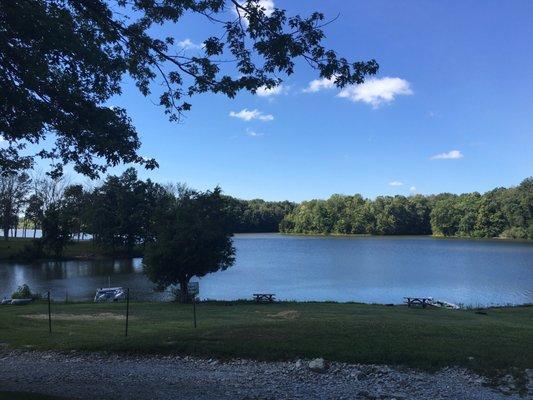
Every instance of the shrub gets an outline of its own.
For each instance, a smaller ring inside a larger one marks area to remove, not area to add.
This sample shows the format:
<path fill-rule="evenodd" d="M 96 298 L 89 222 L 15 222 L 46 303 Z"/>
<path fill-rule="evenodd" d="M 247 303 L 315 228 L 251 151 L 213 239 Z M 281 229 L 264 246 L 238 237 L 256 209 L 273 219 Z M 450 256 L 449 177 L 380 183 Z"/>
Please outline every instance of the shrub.
<path fill-rule="evenodd" d="M 22 284 L 24 285 L 19 286 L 17 290 L 12 294 L 12 298 L 15 299 L 21 299 L 34 298 L 34 296 L 31 291 L 28 285 L 26 284 Z"/>
<path fill-rule="evenodd" d="M 37 293 L 32 293 L 28 285 L 26 284 L 22 284 L 24 285 L 19 286 L 17 290 L 12 295 L 12 299 L 26 299 L 30 298 L 34 300 L 37 300 L 42 298 L 41 294 Z"/>
<path fill-rule="evenodd" d="M 514 227 L 507 229 L 500 234 L 500 237 L 510 239 L 526 239 L 528 234 L 526 230 L 524 228 L 518 227 Z"/>
<path fill-rule="evenodd" d="M 38 239 L 31 242 L 25 245 L 17 254 L 17 259 L 28 260 L 36 260 L 41 259 L 45 257 L 42 240 Z"/>

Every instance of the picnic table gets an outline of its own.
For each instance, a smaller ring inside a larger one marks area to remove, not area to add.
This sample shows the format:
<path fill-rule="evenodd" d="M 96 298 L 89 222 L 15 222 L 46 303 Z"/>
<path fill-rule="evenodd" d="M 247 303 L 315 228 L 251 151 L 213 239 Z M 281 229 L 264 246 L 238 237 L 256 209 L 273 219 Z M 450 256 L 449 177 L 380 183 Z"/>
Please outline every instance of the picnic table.
<path fill-rule="evenodd" d="M 428 307 L 427 306 L 432 304 L 433 298 L 415 297 L 404 297 L 405 301 L 409 308 L 412 305 L 420 305 L 424 308 Z"/>
<path fill-rule="evenodd" d="M 275 294 L 267 293 L 254 293 L 253 296 L 255 300 L 257 303 L 266 302 L 270 303 L 274 302 L 275 298 Z"/>

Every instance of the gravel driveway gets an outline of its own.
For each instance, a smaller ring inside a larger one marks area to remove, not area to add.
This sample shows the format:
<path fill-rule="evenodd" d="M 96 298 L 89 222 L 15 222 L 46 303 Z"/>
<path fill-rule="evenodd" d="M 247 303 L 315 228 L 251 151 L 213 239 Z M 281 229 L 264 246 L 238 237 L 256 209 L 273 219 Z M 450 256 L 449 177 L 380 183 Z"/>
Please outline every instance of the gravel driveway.
<path fill-rule="evenodd" d="M 519 399 L 518 394 L 507 395 L 486 386 L 483 378 L 459 369 L 451 368 L 432 374 L 386 367 L 331 363 L 324 372 L 312 372 L 305 361 L 267 363 L 242 360 L 222 362 L 184 357 L 145 356 L 141 357 L 73 353 L 2 351 L 0 355 L 0 391 L 23 391 L 64 396 L 77 399 L 233 399 L 467 399 Z"/>

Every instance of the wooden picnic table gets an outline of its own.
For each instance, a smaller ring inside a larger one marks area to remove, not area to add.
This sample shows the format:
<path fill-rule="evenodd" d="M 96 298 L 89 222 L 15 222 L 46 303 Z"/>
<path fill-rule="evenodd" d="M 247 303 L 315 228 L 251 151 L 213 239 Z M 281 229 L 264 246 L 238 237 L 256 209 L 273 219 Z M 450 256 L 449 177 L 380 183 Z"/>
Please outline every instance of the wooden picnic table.
<path fill-rule="evenodd" d="M 405 301 L 409 308 L 412 305 L 420 305 L 424 308 L 425 308 L 429 305 L 431 305 L 432 298 L 416 297 L 404 297 Z"/>
<path fill-rule="evenodd" d="M 257 303 L 266 302 L 270 303 L 274 302 L 275 298 L 275 294 L 267 293 L 254 293 L 253 296 L 255 300 Z"/>

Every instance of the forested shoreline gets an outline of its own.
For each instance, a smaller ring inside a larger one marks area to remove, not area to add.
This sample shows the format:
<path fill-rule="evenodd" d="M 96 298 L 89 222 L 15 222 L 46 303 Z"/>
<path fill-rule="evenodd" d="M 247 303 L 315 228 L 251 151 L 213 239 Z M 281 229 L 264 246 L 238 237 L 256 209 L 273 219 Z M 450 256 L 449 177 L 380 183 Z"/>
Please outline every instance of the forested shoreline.
<path fill-rule="evenodd" d="M 328 234 L 407 235 L 430 235 L 450 237 L 533 239 L 533 178 L 526 178 L 518 187 L 498 188 L 482 194 L 476 192 L 458 195 L 446 193 L 436 195 L 380 196 L 374 199 L 366 199 L 359 195 L 334 195 L 326 200 L 310 200 L 298 204 L 287 201 L 242 200 L 226 195 L 222 196 L 224 217 L 233 233 L 276 232 L 295 234 Z M 64 179 L 53 179 L 46 175 L 32 176 L 26 172 L 0 175 L 0 221 L 5 240 L 9 240 L 9 231 L 15 228 L 22 229 L 22 237 L 34 238 L 36 229 L 43 229 L 43 238 L 24 248 L 20 256 L 33 259 L 44 257 L 60 257 L 68 244 L 90 235 L 94 246 L 110 254 L 139 254 L 146 243 L 153 239 L 155 213 L 169 193 L 177 194 L 185 189 L 185 185 L 163 185 L 147 180 L 140 180 L 134 168 L 130 168 L 119 176 L 108 176 L 100 185 L 92 187 L 69 183 Z"/>
<path fill-rule="evenodd" d="M 162 207 L 168 194 L 177 195 L 189 190 L 184 184 L 171 184 L 163 185 L 148 180 L 140 180 L 135 169 L 131 168 L 119 176 L 110 175 L 100 184 L 93 187 L 79 184 L 69 184 L 66 178 L 53 179 L 47 175 L 30 175 L 31 171 L 19 173 L 0 174 L 0 226 L 5 241 L 12 240 L 9 232 L 24 238 L 35 238 L 37 228 L 41 229 L 43 237 L 28 244 L 10 257 L 25 259 L 51 258 L 62 258 L 67 244 L 91 237 L 94 246 L 91 254 L 123 256 L 142 254 L 145 244 L 153 240 L 155 219 L 158 209 Z M 257 232 L 277 232 L 280 222 L 297 205 L 288 201 L 270 202 L 259 199 L 244 200 L 222 195 L 224 220 L 234 233 Z M 83 249 L 87 251 L 87 246 L 77 246 Z"/>
<path fill-rule="evenodd" d="M 366 199 L 357 194 L 352 196 L 335 194 L 326 200 L 314 200 L 301 202 L 292 212 L 287 214 L 280 224 L 280 231 L 284 233 L 307 234 L 358 234 L 381 235 L 429 235 L 451 237 L 533 239 L 533 178 L 527 178 L 516 187 L 506 188 L 498 188 L 482 194 L 476 192 L 457 195 L 449 193 L 435 195 L 389 196 L 379 196 L 375 199 Z"/>

